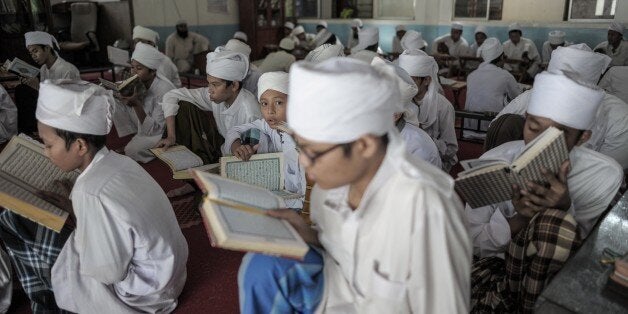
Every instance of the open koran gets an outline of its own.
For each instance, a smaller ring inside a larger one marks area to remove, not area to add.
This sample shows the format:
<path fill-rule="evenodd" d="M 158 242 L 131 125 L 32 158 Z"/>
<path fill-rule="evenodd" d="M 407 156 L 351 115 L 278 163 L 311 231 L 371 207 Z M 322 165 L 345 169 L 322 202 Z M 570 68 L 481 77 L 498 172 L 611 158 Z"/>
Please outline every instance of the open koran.
<path fill-rule="evenodd" d="M 11 62 L 6 65 L 8 71 L 23 77 L 30 77 L 28 78 L 36 77 L 39 73 L 39 69 L 16 57 Z"/>
<path fill-rule="evenodd" d="M 542 172 L 543 167 L 552 173 L 558 173 L 560 166 L 569 156 L 563 132 L 553 127 L 550 127 L 525 146 L 522 153 L 510 164 L 502 160 L 478 159 L 462 161 L 461 165 L 467 170 L 460 172 L 455 182 L 455 191 L 473 208 L 484 206 L 512 199 L 512 185 L 516 184 L 521 188 L 525 188 L 525 180 L 542 184 L 548 183 Z"/>
<path fill-rule="evenodd" d="M 0 206 L 5 208 L 57 232 L 61 230 L 68 216 L 67 212 L 47 202 L 36 195 L 36 191 L 43 190 L 58 193 L 62 192 L 53 184 L 57 180 L 70 180 L 74 182 L 79 175 L 79 171 L 65 172 L 53 164 L 44 154 L 43 145 L 15 135 L 0 155 Z"/>
<path fill-rule="evenodd" d="M 203 162 L 201 158 L 186 147 L 182 145 L 175 145 L 165 150 L 162 148 L 154 148 L 150 150 L 155 156 L 165 162 L 171 169 L 173 173 L 173 179 L 192 179 L 193 177 L 189 171 L 193 170 L 205 171 L 219 174 L 219 164 L 213 164 L 203 165 Z"/>
<path fill-rule="evenodd" d="M 202 218 L 213 246 L 238 251 L 249 251 L 282 256 L 298 259 L 303 259 L 309 248 L 293 227 L 286 221 L 271 217 L 264 214 L 265 210 L 281 208 L 285 207 L 284 201 L 266 189 L 221 177 L 217 175 L 199 171 L 193 171 L 194 178 L 199 186 L 206 194 L 200 209 Z"/>
<path fill-rule="evenodd" d="M 303 196 L 285 190 L 284 163 L 283 153 L 278 153 L 256 154 L 251 156 L 249 160 L 245 161 L 233 156 L 220 158 L 220 172 L 221 176 L 252 185 L 262 187 L 285 199 L 295 199 Z"/>
<path fill-rule="evenodd" d="M 99 78 L 99 81 L 102 87 L 112 90 L 122 96 L 127 97 L 131 96 L 135 93 L 142 95 L 146 93 L 146 88 L 139 78 L 137 74 L 117 83 L 106 80 L 102 78 Z"/>

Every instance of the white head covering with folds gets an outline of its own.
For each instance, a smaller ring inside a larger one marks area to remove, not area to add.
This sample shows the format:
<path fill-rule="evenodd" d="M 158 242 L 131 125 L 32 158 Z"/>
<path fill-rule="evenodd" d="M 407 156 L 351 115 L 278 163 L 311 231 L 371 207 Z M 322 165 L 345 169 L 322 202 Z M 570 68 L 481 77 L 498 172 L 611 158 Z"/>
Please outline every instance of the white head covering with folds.
<path fill-rule="evenodd" d="M 608 55 L 594 52 L 585 44 L 578 44 L 565 47 L 559 47 L 552 52 L 550 61 L 547 70 L 554 73 L 560 73 L 561 71 L 574 72 L 583 80 L 590 84 L 596 85 L 601 76 L 612 60 Z"/>
<path fill-rule="evenodd" d="M 395 72 L 400 93 L 400 100 L 402 104 L 402 111 L 398 111 L 404 113 L 404 119 L 409 123 L 413 124 L 420 128 L 420 124 L 418 120 L 418 107 L 412 102 L 412 98 L 417 94 L 418 88 L 410 76 L 405 70 L 391 62 L 390 62 L 379 57 L 375 57 L 372 62 L 371 65 L 376 68 L 388 67 L 392 68 Z"/>
<path fill-rule="evenodd" d="M 484 61 L 483 60 L 482 64 L 486 64 L 490 63 L 497 58 L 503 54 L 503 46 L 501 42 L 495 37 L 491 37 L 486 39 L 483 43 L 478 49 L 478 52 Z"/>
<path fill-rule="evenodd" d="M 245 41 L 243 42 L 248 42 L 248 37 L 245 32 L 240 31 L 236 31 L 233 36 L 233 39 L 239 39 Z"/>
<path fill-rule="evenodd" d="M 560 45 L 564 43 L 565 41 L 566 33 L 562 31 L 558 30 L 554 30 L 548 33 L 548 40 L 550 44 L 555 45 Z"/>
<path fill-rule="evenodd" d="M 399 66 L 405 70 L 411 77 L 431 77 L 431 81 L 427 91 L 421 102 L 428 104 L 432 104 L 437 101 L 438 93 L 442 92 L 442 88 L 439 82 L 438 75 L 438 65 L 433 57 L 429 56 L 422 50 L 415 49 L 413 50 L 405 50 L 399 57 Z M 429 108 L 429 112 L 422 112 L 422 116 L 429 117 L 430 121 L 421 121 L 424 125 L 429 126 L 433 124 L 437 116 L 437 106 L 432 105 L 430 106 L 424 106 L 421 108 Z"/>
<path fill-rule="evenodd" d="M 453 24 L 452 22 L 451 29 L 456 30 L 463 30 L 463 26 L 462 24 L 458 22 L 454 22 Z"/>
<path fill-rule="evenodd" d="M 269 90 L 274 90 L 284 94 L 288 95 L 289 91 L 289 77 L 288 73 L 280 71 L 274 72 L 267 72 L 261 75 L 258 81 L 258 86 L 257 93 L 258 101 L 260 101 L 261 96 L 265 91 Z"/>
<path fill-rule="evenodd" d="M 163 61 L 164 55 L 160 52 L 154 47 L 150 45 L 139 42 L 135 45 L 135 49 L 132 55 L 131 59 L 134 60 L 151 69 L 156 70 L 160 67 Z"/>
<path fill-rule="evenodd" d="M 336 57 L 345 57 L 344 51 L 344 47 L 340 45 L 332 44 L 324 44 L 309 52 L 305 58 L 305 61 L 307 61 L 315 63 L 319 63 L 331 58 Z"/>
<path fill-rule="evenodd" d="M 106 135 L 110 132 L 112 124 L 112 112 L 114 104 L 114 100 L 111 92 L 97 85 L 84 81 L 62 80 L 46 80 L 40 84 L 36 113 L 37 120 L 46 125 L 59 129 L 82 134 L 101 135 Z"/>
<path fill-rule="evenodd" d="M 401 31 L 405 31 L 406 29 L 405 25 L 399 25 L 395 26 L 395 31 L 397 32 Z"/>
<path fill-rule="evenodd" d="M 365 49 L 370 46 L 377 44 L 379 41 L 379 29 L 375 27 L 368 27 L 358 30 L 358 39 L 359 41 L 357 46 L 352 49 L 352 52 L 357 52 Z"/>
<path fill-rule="evenodd" d="M 623 24 L 619 22 L 612 22 L 609 26 L 609 28 L 607 29 L 615 31 L 621 34 L 625 33 L 624 32 L 625 28 Z"/>
<path fill-rule="evenodd" d="M 293 50 L 295 47 L 295 41 L 290 38 L 286 37 L 281 40 L 279 44 L 279 47 L 286 50 Z"/>
<path fill-rule="evenodd" d="M 31 45 L 42 45 L 47 46 L 58 49 L 59 47 L 58 43 L 55 37 L 46 32 L 36 31 L 31 31 L 33 32 L 28 32 L 24 34 L 25 38 L 25 46 L 27 47 Z"/>
<path fill-rule="evenodd" d="M 564 75 L 545 72 L 535 76 L 535 84 L 532 90 L 527 113 L 533 115 L 551 119 L 555 122 L 579 130 L 590 130 L 595 119 L 598 107 L 604 96 L 604 92 L 596 86 L 589 87 L 576 82 L 578 78 L 577 74 L 573 73 L 567 73 L 568 77 Z"/>
<path fill-rule="evenodd" d="M 475 30 L 474 33 L 474 35 L 478 33 L 482 33 L 486 35 L 488 35 L 487 32 L 487 30 L 485 26 L 483 25 L 478 25 Z"/>
<path fill-rule="evenodd" d="M 328 26 L 327 22 L 323 20 L 320 20 L 317 24 L 317 26 L 321 26 L 327 28 Z"/>
<path fill-rule="evenodd" d="M 304 27 L 301 25 L 298 26 L 293 29 L 293 30 L 292 34 L 296 36 L 297 35 L 301 34 L 305 32 Z"/>
<path fill-rule="evenodd" d="M 361 19 L 353 19 L 351 23 L 351 27 L 360 28 L 364 27 L 363 26 L 363 23 Z"/>
<path fill-rule="evenodd" d="M 395 112 L 402 112 L 399 107 L 401 102 L 394 71 L 388 67 L 377 69 L 361 61 L 348 58 L 333 58 L 319 64 L 304 62 L 298 62 L 293 65 L 290 72 L 290 103 L 287 114 L 288 122 L 292 129 L 300 136 L 311 141 L 327 143 L 347 143 L 355 140 L 366 134 L 382 135 L 394 129 L 394 125 L 392 117 Z"/>
<path fill-rule="evenodd" d="M 133 40 L 138 39 L 146 40 L 152 42 L 156 45 L 158 43 L 159 39 L 159 34 L 156 32 L 148 28 L 141 26 L 138 25 L 133 28 L 132 38 Z"/>
<path fill-rule="evenodd" d="M 295 27 L 294 23 L 289 21 L 287 21 L 284 23 L 284 27 L 289 29 L 293 30 Z"/>
<path fill-rule="evenodd" d="M 427 42 L 423 38 L 421 33 L 414 30 L 408 30 L 400 40 L 400 44 L 403 50 L 420 49 L 427 47 Z"/>
<path fill-rule="evenodd" d="M 247 44 L 242 42 L 242 41 L 235 39 L 231 39 L 224 45 L 224 50 L 235 52 L 238 52 L 245 55 L 245 56 L 249 57 L 251 52 L 251 47 Z"/>
<path fill-rule="evenodd" d="M 508 30 L 510 31 L 508 32 L 517 30 L 519 31 L 522 31 L 522 29 L 520 25 L 521 24 L 519 24 L 515 22 L 515 23 L 510 24 Z"/>
<path fill-rule="evenodd" d="M 206 73 L 211 76 L 225 80 L 232 81 L 237 81 L 241 82 L 247 75 L 249 68 L 249 61 L 247 56 L 241 53 L 226 50 L 219 52 L 211 52 L 207 54 L 207 60 Z"/>

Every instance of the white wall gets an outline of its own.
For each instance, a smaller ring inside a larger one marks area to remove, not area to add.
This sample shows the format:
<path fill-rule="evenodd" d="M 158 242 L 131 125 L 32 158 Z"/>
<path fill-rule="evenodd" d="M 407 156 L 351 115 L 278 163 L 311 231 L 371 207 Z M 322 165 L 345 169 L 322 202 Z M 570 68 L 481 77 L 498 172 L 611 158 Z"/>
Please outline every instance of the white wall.
<path fill-rule="evenodd" d="M 214 25 L 235 24 L 239 24 L 238 5 L 237 0 L 228 0 L 228 14 L 219 14 L 207 12 L 207 0 L 133 0 L 134 17 L 136 25 L 159 26 L 174 26 L 178 20 L 183 19 L 187 21 L 189 25 Z"/>

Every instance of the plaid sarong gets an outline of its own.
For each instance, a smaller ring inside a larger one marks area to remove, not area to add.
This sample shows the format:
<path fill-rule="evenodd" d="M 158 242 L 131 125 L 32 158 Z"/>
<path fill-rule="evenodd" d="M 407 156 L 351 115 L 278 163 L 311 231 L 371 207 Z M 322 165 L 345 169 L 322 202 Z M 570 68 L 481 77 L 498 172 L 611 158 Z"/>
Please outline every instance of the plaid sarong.
<path fill-rule="evenodd" d="M 4 210 L 0 215 L 0 239 L 5 243 L 9 256 L 24 290 L 30 300 L 33 313 L 58 313 L 62 311 L 57 307 L 51 285 L 51 270 L 64 245 L 72 231 L 66 224 L 59 234 L 8 210 Z"/>
<path fill-rule="evenodd" d="M 472 269 L 472 293 L 471 300 L 472 312 L 478 313 L 497 312 L 532 312 L 537 298 L 547 284 L 573 254 L 582 242 L 577 232 L 577 223 L 572 216 L 563 211 L 550 209 L 533 217 L 528 225 L 511 240 L 504 260 L 497 257 L 484 258 L 474 262 Z"/>

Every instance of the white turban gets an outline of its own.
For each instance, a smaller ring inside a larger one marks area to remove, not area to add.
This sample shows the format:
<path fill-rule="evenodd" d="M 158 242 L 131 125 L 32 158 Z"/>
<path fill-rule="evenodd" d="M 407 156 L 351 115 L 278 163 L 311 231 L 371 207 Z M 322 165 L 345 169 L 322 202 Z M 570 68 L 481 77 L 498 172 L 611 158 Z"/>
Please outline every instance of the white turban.
<path fill-rule="evenodd" d="M 295 46 L 294 40 L 291 39 L 286 37 L 281 40 L 279 44 L 279 47 L 286 50 L 292 50 L 296 47 Z"/>
<path fill-rule="evenodd" d="M 519 24 L 515 22 L 515 23 L 510 24 L 508 29 L 509 33 L 511 31 L 522 31 L 521 26 Z"/>
<path fill-rule="evenodd" d="M 274 90 L 282 93 L 288 95 L 289 91 L 288 89 L 289 85 L 289 77 L 288 73 L 281 71 L 274 72 L 267 72 L 261 75 L 258 81 L 258 85 L 257 92 L 258 101 L 260 101 L 261 96 L 265 91 L 269 90 Z"/>
<path fill-rule="evenodd" d="M 62 79 L 63 80 L 46 80 L 40 84 L 36 113 L 37 120 L 46 125 L 59 129 L 77 133 L 95 135 L 107 135 L 110 131 L 112 124 L 112 112 L 114 104 L 112 92 L 91 83 L 83 81 Z"/>
<path fill-rule="evenodd" d="M 565 43 L 565 39 L 566 35 L 565 32 L 559 30 L 555 30 L 548 33 L 548 40 L 550 44 L 555 45 L 560 45 Z"/>
<path fill-rule="evenodd" d="M 491 37 L 486 39 L 483 43 L 478 49 L 478 53 L 483 60 L 482 64 L 486 64 L 490 63 L 497 58 L 503 54 L 503 46 L 501 42 L 495 37 Z"/>
<path fill-rule="evenodd" d="M 360 28 L 364 27 L 363 26 L 363 23 L 361 19 L 353 19 L 351 23 L 351 27 Z"/>
<path fill-rule="evenodd" d="M 314 40 L 317 47 L 325 43 L 330 39 L 333 34 L 328 30 L 326 29 L 322 29 L 322 30 L 318 32 Z"/>
<path fill-rule="evenodd" d="M 239 39 L 245 42 L 248 42 L 248 37 L 245 33 L 241 31 L 238 31 L 234 33 L 233 38 L 235 39 Z"/>
<path fill-rule="evenodd" d="M 414 30 L 408 30 L 401 39 L 400 44 L 403 50 L 420 49 L 427 47 L 427 42 L 423 38 L 421 33 Z"/>
<path fill-rule="evenodd" d="M 139 42 L 135 45 L 135 49 L 132 55 L 131 59 L 136 61 L 140 63 L 146 67 L 153 70 L 157 70 L 161 65 L 163 61 L 164 55 L 160 52 L 154 47 L 150 45 Z"/>
<path fill-rule="evenodd" d="M 609 26 L 609 28 L 607 29 L 615 31 L 623 35 L 625 29 L 622 23 L 618 22 L 612 22 Z"/>
<path fill-rule="evenodd" d="M 372 66 L 376 68 L 389 67 L 395 71 L 397 82 L 399 88 L 402 107 L 397 110 L 402 109 L 404 115 L 404 119 L 408 122 L 420 127 L 420 124 L 418 120 L 418 108 L 412 101 L 413 97 L 418 93 L 418 88 L 410 76 L 405 70 L 391 62 L 385 60 L 379 57 L 375 57 L 371 63 Z"/>
<path fill-rule="evenodd" d="M 284 23 L 284 27 L 289 29 L 292 30 L 296 27 L 295 26 L 293 22 L 287 21 Z"/>
<path fill-rule="evenodd" d="M 225 44 L 224 49 L 225 50 L 233 52 L 237 52 L 249 57 L 251 52 L 251 47 L 247 44 L 242 42 L 242 41 L 235 39 L 231 39 Z"/>
<path fill-rule="evenodd" d="M 577 74 L 568 73 L 569 77 L 559 74 L 545 72 L 535 76 L 535 83 L 528 106 L 527 113 L 533 115 L 551 119 L 555 122 L 565 126 L 580 130 L 590 130 L 594 122 L 599 105 L 604 96 L 604 92 L 600 89 L 592 85 L 593 88 L 580 84 L 570 78 L 571 77 L 577 79 Z"/>
<path fill-rule="evenodd" d="M 323 20 L 320 20 L 317 24 L 317 26 L 321 26 L 327 28 L 328 26 L 327 22 Z"/>
<path fill-rule="evenodd" d="M 485 26 L 484 25 L 480 25 L 478 26 L 477 26 L 474 32 L 474 35 L 478 33 L 482 33 L 486 35 L 487 35 L 487 30 Z"/>
<path fill-rule="evenodd" d="M 430 77 L 431 81 L 427 92 L 421 102 L 428 105 L 421 108 L 428 108 L 421 111 L 423 119 L 420 121 L 424 127 L 430 127 L 436 120 L 437 115 L 435 101 L 437 101 L 438 94 L 442 91 L 438 76 L 438 65 L 433 57 L 429 56 L 422 50 L 415 49 L 413 50 L 405 50 L 399 57 L 399 66 L 405 70 L 411 77 Z"/>
<path fill-rule="evenodd" d="M 461 23 L 457 22 L 453 22 L 451 26 L 451 29 L 456 30 L 460 30 L 462 31 L 463 29 L 463 25 Z"/>
<path fill-rule="evenodd" d="M 566 47 L 559 47 L 552 52 L 550 61 L 547 70 L 554 73 L 560 73 L 561 71 L 574 72 L 583 80 L 590 84 L 596 85 L 600 77 L 610 63 L 612 59 L 605 54 L 593 52 L 586 44 L 579 44 Z"/>
<path fill-rule="evenodd" d="M 332 44 L 324 44 L 309 52 L 305 58 L 305 60 L 314 63 L 320 63 L 328 59 L 335 57 L 343 57 L 345 56 L 344 52 L 344 48 L 340 45 Z"/>
<path fill-rule="evenodd" d="M 302 25 L 300 25 L 294 28 L 292 33 L 296 36 L 297 35 L 304 33 L 305 31 Z"/>
<path fill-rule="evenodd" d="M 158 33 L 148 28 L 141 26 L 138 25 L 133 28 L 132 38 L 133 40 L 138 39 L 140 39 L 150 41 L 154 43 L 155 44 L 157 44 L 159 40 L 159 36 Z"/>
<path fill-rule="evenodd" d="M 315 64 L 307 62 L 298 62 L 293 65 L 290 72 L 290 103 L 287 114 L 288 122 L 292 129 L 300 136 L 311 141 L 327 143 L 347 143 L 355 140 L 366 134 L 382 135 L 393 129 L 394 125 L 392 117 L 395 112 L 402 112 L 393 104 L 400 104 L 400 98 L 395 75 L 391 69 L 376 69 L 361 61 L 348 58 L 333 58 L 319 64 Z"/>
<path fill-rule="evenodd" d="M 247 56 L 239 52 L 225 51 L 219 52 L 211 52 L 207 54 L 207 60 L 206 73 L 211 76 L 228 81 L 237 81 L 241 82 L 247 75 L 249 68 L 249 61 Z"/>
<path fill-rule="evenodd" d="M 358 37 L 359 41 L 357 46 L 352 49 L 352 53 L 360 51 L 365 49 L 370 46 L 377 44 L 379 41 L 379 29 L 375 27 L 368 27 L 358 30 Z"/>
<path fill-rule="evenodd" d="M 24 34 L 25 38 L 25 46 L 27 47 L 31 45 L 41 45 L 48 46 L 57 50 L 59 47 L 58 43 L 55 37 L 46 32 L 36 31 L 31 31 L 33 32 L 28 32 Z"/>
<path fill-rule="evenodd" d="M 404 25 L 399 25 L 395 26 L 395 31 L 397 32 L 401 31 L 405 31 L 406 29 Z"/>

